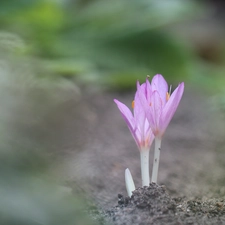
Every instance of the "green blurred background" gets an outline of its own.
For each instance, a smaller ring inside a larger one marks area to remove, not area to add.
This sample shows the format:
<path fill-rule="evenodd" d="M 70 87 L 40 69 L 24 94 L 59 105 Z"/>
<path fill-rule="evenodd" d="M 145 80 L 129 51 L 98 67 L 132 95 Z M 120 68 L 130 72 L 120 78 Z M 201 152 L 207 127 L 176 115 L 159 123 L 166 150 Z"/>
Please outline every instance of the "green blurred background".
<path fill-rule="evenodd" d="M 73 200 L 58 193 L 64 193 L 55 182 L 54 178 L 49 179 L 48 168 L 49 163 L 42 153 L 52 148 L 52 142 L 43 134 L 49 134 L 48 126 L 36 133 L 30 138 L 24 130 L 27 126 L 35 127 L 42 123 L 46 123 L 46 116 L 54 112 L 55 104 L 66 99 L 64 93 L 76 91 L 76 86 L 81 87 L 93 87 L 105 91 L 110 90 L 123 92 L 134 88 L 136 80 L 144 81 L 147 74 L 151 76 L 157 73 L 162 73 L 171 84 L 184 81 L 191 85 L 215 95 L 220 107 L 225 110 L 225 77 L 225 33 L 224 29 L 225 17 L 223 16 L 225 9 L 223 1 L 147 0 L 1 0 L 0 5 L 0 78 L 1 104 L 0 121 L 1 125 L 0 186 L 0 196 L 1 200 L 0 217 L 0 224 L 88 224 L 86 218 L 80 215 L 81 210 L 79 201 L 77 197 Z M 35 116 L 36 120 L 26 118 L 27 113 Z M 57 118 L 52 123 L 57 124 Z M 20 122 L 26 121 L 25 125 Z"/>
<path fill-rule="evenodd" d="M 179 81 L 187 79 L 196 82 L 200 79 L 206 85 L 212 86 L 210 82 L 216 82 L 215 78 L 218 78 L 220 84 L 223 68 L 224 54 L 223 31 L 223 19 L 217 16 L 216 4 L 209 1 L 187 1 L 177 0 L 165 1 L 142 0 L 138 1 L 134 0 L 116 0 L 112 1 L 80 0 L 3 0 L 1 4 L 0 15 L 0 25 L 1 29 L 0 38 L 1 49 L 18 57 L 26 57 L 37 61 L 42 70 L 38 76 L 40 78 L 50 77 L 54 79 L 60 77 L 91 83 L 102 86 L 116 88 L 121 90 L 130 89 L 137 78 L 143 80 L 146 74 L 153 75 L 160 72 L 168 79 Z"/>
<path fill-rule="evenodd" d="M 201 80 L 200 84 L 212 86 L 212 82 L 221 83 L 224 66 L 224 33 L 223 28 L 224 18 L 219 17 L 219 1 L 193 1 L 173 0 L 169 1 L 163 0 L 156 1 L 150 0 L 122 0 L 107 1 L 85 0 L 9 0 L 2 0 L 0 14 L 0 44 L 2 51 L 21 57 L 27 57 L 36 61 L 41 68 L 39 79 L 49 77 L 53 78 L 64 77 L 73 81 L 77 80 L 102 86 L 123 90 L 131 88 L 137 77 L 142 80 L 146 74 L 153 75 L 160 72 L 168 79 L 179 81 L 186 80 L 197 82 Z"/>

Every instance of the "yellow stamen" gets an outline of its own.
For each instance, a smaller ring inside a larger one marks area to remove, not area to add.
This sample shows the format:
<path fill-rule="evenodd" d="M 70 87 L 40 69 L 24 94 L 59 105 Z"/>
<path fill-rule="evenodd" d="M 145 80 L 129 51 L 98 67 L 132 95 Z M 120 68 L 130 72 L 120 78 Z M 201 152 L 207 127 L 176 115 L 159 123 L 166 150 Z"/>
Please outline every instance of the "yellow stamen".
<path fill-rule="evenodd" d="M 133 100 L 131 105 L 132 105 L 133 110 L 134 109 L 135 103 L 135 101 Z"/>
<path fill-rule="evenodd" d="M 168 101 L 170 97 L 170 93 L 167 92 L 166 95 L 166 101 Z"/>

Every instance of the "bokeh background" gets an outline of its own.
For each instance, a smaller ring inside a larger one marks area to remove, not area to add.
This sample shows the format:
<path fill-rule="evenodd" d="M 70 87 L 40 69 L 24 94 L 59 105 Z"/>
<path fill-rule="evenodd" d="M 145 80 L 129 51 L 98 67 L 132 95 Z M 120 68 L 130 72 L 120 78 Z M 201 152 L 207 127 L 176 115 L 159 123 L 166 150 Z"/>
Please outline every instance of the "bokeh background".
<path fill-rule="evenodd" d="M 79 224 L 88 224 L 86 216 L 81 216 L 82 209 L 80 197 L 76 195 L 70 196 L 71 192 L 57 172 L 62 166 L 58 161 L 61 155 L 66 155 L 71 148 L 69 144 L 72 139 L 76 141 L 75 151 L 80 152 L 84 143 L 88 137 L 86 133 L 88 129 L 86 121 L 95 120 L 92 116 L 88 114 L 88 107 L 79 105 L 81 97 L 85 99 L 86 93 L 98 92 L 107 93 L 113 92 L 122 93 L 127 91 L 134 90 L 136 80 L 144 81 L 147 75 L 152 76 L 157 73 L 162 73 L 171 85 L 185 80 L 186 85 L 193 86 L 201 92 L 208 93 L 212 101 L 212 105 L 221 111 L 225 110 L 225 11 L 224 1 L 196 0 L 189 1 L 181 0 L 26 0 L 1 0 L 0 5 L 0 134 L 0 184 L 0 224 Z M 79 117 L 79 126 L 70 129 L 70 124 Z M 64 112 L 73 110 L 70 117 Z"/>

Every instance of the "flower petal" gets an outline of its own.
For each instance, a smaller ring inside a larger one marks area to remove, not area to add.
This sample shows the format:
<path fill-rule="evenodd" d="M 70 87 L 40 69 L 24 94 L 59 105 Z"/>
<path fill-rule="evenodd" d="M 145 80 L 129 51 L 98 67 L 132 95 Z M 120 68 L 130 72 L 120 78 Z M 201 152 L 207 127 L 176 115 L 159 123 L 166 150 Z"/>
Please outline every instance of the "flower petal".
<path fill-rule="evenodd" d="M 133 130 L 135 129 L 135 123 L 134 118 L 130 110 L 127 106 L 116 99 L 114 99 L 114 101 L 117 105 L 117 106 L 122 114 L 123 117 L 129 128 Z"/>
<path fill-rule="evenodd" d="M 168 85 L 166 81 L 161 74 L 156 74 L 152 79 L 151 85 L 152 89 L 152 92 L 156 90 L 159 94 L 161 99 L 162 99 L 163 107 L 166 103 L 166 95 L 168 91 Z"/>
<path fill-rule="evenodd" d="M 134 102 L 134 118 L 137 128 L 139 131 L 141 135 L 141 140 L 144 140 L 144 125 L 146 117 L 145 111 L 143 106 L 140 100 L 138 92 L 136 92 Z"/>
<path fill-rule="evenodd" d="M 138 89 L 139 89 L 141 85 L 140 84 L 138 80 L 137 81 L 136 86 L 138 91 Z"/>
<path fill-rule="evenodd" d="M 140 124 L 144 124 L 145 117 L 145 113 L 144 108 L 141 101 L 139 97 L 139 93 L 137 92 L 136 92 L 134 100 L 134 118 L 135 118 L 137 122 L 138 120 Z"/>
<path fill-rule="evenodd" d="M 159 94 L 158 91 L 155 90 L 152 94 L 152 101 L 150 107 L 151 112 L 150 110 L 150 112 L 152 116 L 153 120 L 154 121 L 149 121 L 151 128 L 155 136 L 157 136 L 157 135 L 159 131 L 159 123 L 162 111 L 162 99 L 161 99 Z"/>
<path fill-rule="evenodd" d="M 149 123 L 146 117 L 146 111 L 149 112 L 148 115 L 152 118 L 151 113 L 150 115 L 150 107 L 148 102 L 146 98 L 146 93 L 150 93 L 151 89 L 150 83 L 149 80 L 147 84 L 147 82 L 141 85 L 140 85 L 138 81 L 137 85 L 137 89 L 138 89 L 135 95 L 135 100 L 134 117 L 136 121 L 136 123 L 139 129 L 136 131 L 136 135 L 140 138 L 142 145 L 141 147 L 147 148 L 151 148 L 150 147 L 154 139 L 154 135 L 153 134 Z M 147 86 L 149 86 L 148 89 L 149 90 L 146 90 Z M 150 94 L 149 97 L 150 99 Z"/>
<path fill-rule="evenodd" d="M 138 83 L 140 82 L 136 83 L 140 85 L 137 85 L 137 90 L 136 94 L 138 97 L 141 103 L 144 108 L 145 109 L 148 105 L 147 99 L 145 93 L 146 88 L 145 87 L 145 83 L 141 85 Z"/>
<path fill-rule="evenodd" d="M 140 101 L 145 112 L 146 118 L 148 119 L 149 123 L 149 124 L 153 126 L 154 124 L 154 122 L 150 107 L 150 103 L 148 102 L 146 98 L 145 91 L 142 87 L 143 86 L 137 86 L 137 93 L 136 93 L 139 98 Z"/>
<path fill-rule="evenodd" d="M 149 104 L 150 104 L 152 92 L 152 88 L 150 83 L 147 77 L 146 80 L 146 97 Z"/>
<path fill-rule="evenodd" d="M 144 129 L 145 137 L 145 141 L 148 143 L 146 143 L 149 148 L 150 148 L 151 145 L 155 137 L 153 133 L 151 127 L 150 129 L 150 125 L 147 119 L 145 119 L 145 131 Z"/>
<path fill-rule="evenodd" d="M 137 130 L 134 118 L 130 110 L 127 106 L 116 99 L 114 99 L 114 101 L 117 105 L 117 106 L 119 109 L 125 121 L 126 122 L 129 129 L 138 147 L 140 148 L 140 143 L 141 141 L 139 136 L 137 136 L 138 134 L 136 130 Z"/>
<path fill-rule="evenodd" d="M 178 106 L 183 94 L 184 90 L 184 83 L 182 83 L 178 85 L 178 86 L 174 91 L 170 97 L 170 98 L 163 109 L 162 114 L 160 120 L 160 127 L 163 132 L 164 133 L 174 114 L 177 109 Z"/>

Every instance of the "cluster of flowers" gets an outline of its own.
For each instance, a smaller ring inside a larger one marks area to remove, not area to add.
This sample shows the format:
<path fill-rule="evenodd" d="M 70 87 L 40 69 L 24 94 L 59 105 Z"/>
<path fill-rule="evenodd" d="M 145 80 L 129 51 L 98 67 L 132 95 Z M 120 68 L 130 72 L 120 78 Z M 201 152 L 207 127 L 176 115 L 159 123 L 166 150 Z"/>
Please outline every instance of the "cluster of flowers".
<path fill-rule="evenodd" d="M 183 94 L 184 90 L 184 83 L 180 83 L 171 95 L 171 89 L 172 88 L 168 89 L 168 85 L 166 81 L 161 74 L 156 74 L 152 79 L 151 84 L 148 79 L 148 76 L 145 83 L 141 84 L 137 81 L 137 90 L 134 99 L 132 103 L 133 113 L 130 110 L 126 105 L 115 99 L 114 100 L 118 107 L 140 151 L 141 167 L 142 182 L 142 186 L 149 186 L 150 181 L 149 170 L 149 154 L 150 148 L 154 139 L 155 139 L 155 147 L 153 164 L 152 175 L 152 182 L 157 183 L 158 172 L 161 142 L 163 135 L 175 112 L 178 106 Z M 135 189 L 135 186 L 129 169 L 125 169 L 125 179 L 128 196 L 130 197 Z"/>

